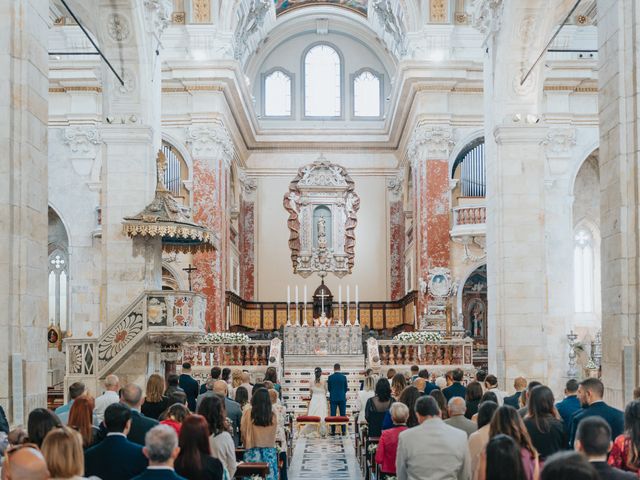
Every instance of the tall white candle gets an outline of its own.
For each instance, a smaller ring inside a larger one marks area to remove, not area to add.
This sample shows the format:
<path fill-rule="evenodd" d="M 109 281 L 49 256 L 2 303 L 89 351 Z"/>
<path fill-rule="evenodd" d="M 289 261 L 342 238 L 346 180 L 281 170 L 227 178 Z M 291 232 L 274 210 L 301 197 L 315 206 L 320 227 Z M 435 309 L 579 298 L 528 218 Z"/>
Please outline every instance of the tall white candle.
<path fill-rule="evenodd" d="M 295 287 L 295 300 L 296 306 L 299 302 L 299 292 L 297 284 Z"/>
<path fill-rule="evenodd" d="M 338 320 L 339 324 L 343 323 L 342 322 L 342 286 L 340 283 L 339 288 L 339 301 Z"/>
<path fill-rule="evenodd" d="M 306 305 L 307 301 L 307 285 L 305 284 L 303 288 L 303 296 L 304 302 Z"/>
<path fill-rule="evenodd" d="M 307 285 L 305 284 L 303 289 L 304 305 L 304 315 L 302 323 L 305 327 L 307 324 L 306 312 L 307 300 Z"/>
<path fill-rule="evenodd" d="M 346 301 L 347 307 L 346 318 L 345 322 L 347 325 L 350 324 L 349 312 L 350 308 L 350 285 L 347 285 L 346 292 Z"/>
<path fill-rule="evenodd" d="M 291 292 L 290 285 L 287 285 L 287 304 L 290 304 L 291 302 Z"/>
<path fill-rule="evenodd" d="M 359 302 L 359 287 L 356 283 L 355 290 L 355 299 L 356 307 Z"/>

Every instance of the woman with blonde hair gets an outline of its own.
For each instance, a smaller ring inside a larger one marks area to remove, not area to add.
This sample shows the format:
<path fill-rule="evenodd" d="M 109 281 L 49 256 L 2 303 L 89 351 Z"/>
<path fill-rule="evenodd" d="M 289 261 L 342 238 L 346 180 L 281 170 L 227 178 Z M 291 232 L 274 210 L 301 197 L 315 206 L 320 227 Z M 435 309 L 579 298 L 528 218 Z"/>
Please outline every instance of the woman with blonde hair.
<path fill-rule="evenodd" d="M 358 423 L 366 423 L 365 415 L 364 413 L 367 402 L 369 399 L 375 396 L 375 386 L 376 380 L 373 375 L 367 375 L 364 380 L 362 389 L 358 393 L 358 403 L 359 407 L 358 414 Z"/>
<path fill-rule="evenodd" d="M 237 388 L 242 385 L 243 381 L 242 374 L 243 374 L 242 370 L 238 369 L 234 369 L 231 374 L 231 385 L 229 389 L 229 397 L 234 400 Z"/>
<path fill-rule="evenodd" d="M 164 396 L 165 388 L 165 382 L 163 377 L 158 374 L 152 374 L 147 381 L 145 400 L 141 408 L 141 413 L 146 416 L 153 419 L 158 420 L 161 414 L 170 406 L 167 397 Z"/>
<path fill-rule="evenodd" d="M 42 445 L 42 452 L 52 479 L 59 480 L 74 480 L 83 479 L 84 469 L 84 458 L 82 444 L 82 436 L 76 431 L 68 427 L 62 427 L 51 430 L 46 436 Z"/>
<path fill-rule="evenodd" d="M 399 398 L 402 392 L 407 385 L 407 382 L 405 377 L 402 373 L 398 373 L 393 376 L 391 383 L 392 395 L 395 398 Z"/>

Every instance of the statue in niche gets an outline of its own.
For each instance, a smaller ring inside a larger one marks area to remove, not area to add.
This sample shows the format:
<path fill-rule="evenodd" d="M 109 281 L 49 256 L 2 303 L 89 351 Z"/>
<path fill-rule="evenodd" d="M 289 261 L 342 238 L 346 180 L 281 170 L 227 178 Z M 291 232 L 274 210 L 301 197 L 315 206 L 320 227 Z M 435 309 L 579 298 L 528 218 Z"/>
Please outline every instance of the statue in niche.
<path fill-rule="evenodd" d="M 313 213 L 315 230 L 314 241 L 314 246 L 322 250 L 331 248 L 331 236 L 330 232 L 331 226 L 331 212 L 328 207 L 321 205 L 316 208 Z"/>
<path fill-rule="evenodd" d="M 472 336 L 476 338 L 484 338 L 485 334 L 485 310 L 484 305 L 482 301 L 478 299 L 473 299 L 469 308 L 470 315 Z"/>

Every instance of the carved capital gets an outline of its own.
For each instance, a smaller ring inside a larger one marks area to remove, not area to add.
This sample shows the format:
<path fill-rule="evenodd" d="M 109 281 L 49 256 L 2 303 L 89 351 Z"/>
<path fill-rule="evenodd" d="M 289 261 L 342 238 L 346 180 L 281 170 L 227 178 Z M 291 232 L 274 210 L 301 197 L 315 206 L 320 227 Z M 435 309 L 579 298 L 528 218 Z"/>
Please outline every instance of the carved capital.
<path fill-rule="evenodd" d="M 192 152 L 195 157 L 217 158 L 221 156 L 228 167 L 234 154 L 234 148 L 230 137 L 225 127 L 219 124 L 214 125 L 195 125 L 187 128 L 187 141 L 191 146 Z"/>
<path fill-rule="evenodd" d="M 94 126 L 71 126 L 65 128 L 62 132 L 63 142 L 70 147 L 72 157 L 83 158 L 95 158 L 97 151 L 97 146 L 101 144 L 102 141 L 99 130 Z"/>
<path fill-rule="evenodd" d="M 147 28 L 149 32 L 154 34 L 158 39 L 170 23 L 173 10 L 173 6 L 171 0 L 144 0 L 145 13 L 145 17 L 147 24 Z"/>
<path fill-rule="evenodd" d="M 547 155 L 551 157 L 560 156 L 569 156 L 572 148 L 576 145 L 576 136 L 575 129 L 571 128 L 554 128 L 549 130 L 545 138 L 542 143 L 545 147 Z"/>
<path fill-rule="evenodd" d="M 397 199 L 402 195 L 402 190 L 404 179 L 404 171 L 400 169 L 395 176 L 391 177 L 387 177 L 386 182 L 387 189 L 389 190 L 391 196 Z"/>
<path fill-rule="evenodd" d="M 453 139 L 453 130 L 448 127 L 418 125 L 415 130 L 407 148 L 407 153 L 411 162 L 414 166 L 423 159 L 443 159 L 448 157 L 455 143 Z"/>
<path fill-rule="evenodd" d="M 239 168 L 238 173 L 238 178 L 241 185 L 242 189 L 244 195 L 249 198 L 253 198 L 258 186 L 256 177 L 250 176 L 243 170 Z"/>
<path fill-rule="evenodd" d="M 500 29 L 502 20 L 503 0 L 474 0 L 472 8 L 472 25 L 487 37 L 489 37 Z"/>

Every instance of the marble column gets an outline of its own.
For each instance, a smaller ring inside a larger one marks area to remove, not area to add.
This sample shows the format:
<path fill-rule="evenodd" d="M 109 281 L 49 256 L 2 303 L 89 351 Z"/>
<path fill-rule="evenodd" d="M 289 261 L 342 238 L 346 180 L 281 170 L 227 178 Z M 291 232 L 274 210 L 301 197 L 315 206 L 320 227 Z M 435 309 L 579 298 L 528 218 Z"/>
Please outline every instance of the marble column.
<path fill-rule="evenodd" d="M 212 230 L 219 238 L 220 250 L 195 254 L 193 259 L 196 270 L 193 275 L 193 290 L 205 294 L 207 300 L 206 322 L 210 331 L 221 331 L 224 326 L 224 312 L 226 284 L 226 263 L 229 240 L 227 193 L 230 162 L 233 155 L 233 146 L 227 131 L 221 123 L 193 125 L 187 129 L 187 140 L 190 146 L 194 162 L 193 169 L 193 217 L 196 222 Z"/>
<path fill-rule="evenodd" d="M 603 348 L 602 373 L 607 391 L 606 400 L 621 408 L 632 396 L 632 390 L 640 381 L 638 342 L 640 318 L 637 301 L 640 297 L 639 272 L 640 267 L 638 214 L 640 201 L 639 156 L 638 133 L 640 129 L 640 114 L 638 77 L 640 73 L 640 8 L 635 0 L 598 0 L 599 72 L 600 162 L 602 260 L 602 309 L 603 325 L 602 332 Z"/>
<path fill-rule="evenodd" d="M 47 50 L 49 23 L 49 0 L 13 0 L 0 3 L 0 81 L 3 93 L 0 97 L 0 181 L 0 296 L 3 307 L 0 316 L 0 402 L 7 413 L 11 424 L 25 424 L 27 413 L 33 408 L 46 406 L 47 365 L 47 146 L 48 96 L 48 63 Z"/>
<path fill-rule="evenodd" d="M 397 300 L 403 297 L 405 293 L 405 221 L 402 193 L 403 195 L 403 176 L 401 170 L 396 176 L 387 178 L 389 221 L 389 226 L 390 290 L 390 300 Z"/>
<path fill-rule="evenodd" d="M 243 171 L 239 177 L 242 188 L 240 203 L 239 234 L 240 276 L 240 296 L 246 300 L 253 300 L 255 295 L 255 216 L 256 210 L 255 205 L 257 185 L 257 179 L 246 175 Z"/>

